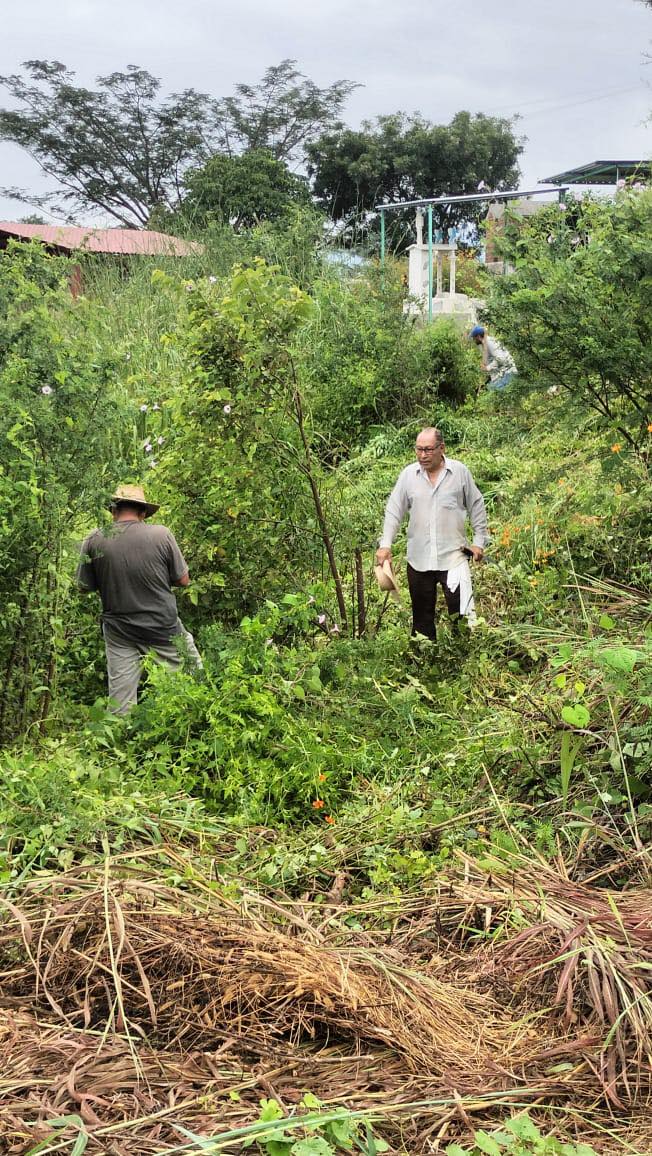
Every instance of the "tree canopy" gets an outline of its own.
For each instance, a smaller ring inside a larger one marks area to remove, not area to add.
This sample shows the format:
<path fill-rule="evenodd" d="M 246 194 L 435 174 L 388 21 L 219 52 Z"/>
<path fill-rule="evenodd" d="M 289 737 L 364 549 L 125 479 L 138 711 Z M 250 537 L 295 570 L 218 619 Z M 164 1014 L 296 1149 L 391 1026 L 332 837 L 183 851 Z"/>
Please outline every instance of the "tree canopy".
<path fill-rule="evenodd" d="M 101 209 L 122 226 L 145 226 L 154 207 L 173 209 L 178 206 L 182 175 L 188 165 L 200 163 L 210 152 L 212 101 L 190 88 L 161 100 L 159 93 L 162 82 L 136 66 L 98 78 L 95 91 L 73 83 L 75 74 L 58 61 L 27 61 L 24 66 L 28 79 L 16 74 L 0 78 L 0 82 L 20 104 L 18 108 L 0 110 L 0 139 L 21 145 L 58 184 L 57 192 L 34 198 L 13 190 L 22 199 L 45 205 Z"/>
<path fill-rule="evenodd" d="M 210 158 L 203 167 L 187 174 L 184 183 L 187 191 L 183 201 L 183 216 L 191 224 L 205 223 L 211 219 L 231 224 L 236 231 L 254 226 L 262 221 L 276 221 L 283 218 L 292 204 L 308 205 L 310 199 L 307 183 L 301 178 L 291 173 L 283 161 L 275 158 L 267 149 L 251 149 L 241 155 L 232 156 L 216 155 Z"/>
<path fill-rule="evenodd" d="M 238 85 L 233 96 L 218 100 L 190 88 L 163 98 L 160 80 L 136 65 L 97 79 L 95 90 L 75 84 L 75 74 L 59 61 L 32 60 L 24 64 L 24 74 L 0 77 L 0 81 L 18 106 L 0 110 L 0 139 L 21 145 L 57 184 L 57 190 L 37 197 L 16 189 L 3 191 L 25 201 L 55 208 L 103 210 L 117 223 L 130 228 L 146 225 L 153 210 L 177 211 L 182 201 L 184 175 L 190 168 L 199 168 L 215 153 L 234 157 L 248 150 L 267 149 L 277 161 L 298 159 L 309 140 L 337 124 L 342 105 L 353 84 L 341 80 L 322 90 L 298 72 L 293 61 L 286 60 L 268 70 L 258 85 Z"/>
<path fill-rule="evenodd" d="M 452 194 L 476 193 L 480 182 L 494 191 L 515 187 L 519 173 L 517 162 L 525 141 L 515 136 L 513 120 L 459 111 L 448 125 L 434 125 L 418 115 L 408 116 L 402 113 L 377 118 L 374 122 L 365 122 L 360 130 L 345 128 L 323 134 L 307 148 L 315 196 L 335 220 L 344 220 L 370 213 L 375 204 Z M 451 225 L 474 217 L 468 206 L 461 209 L 450 206 L 437 214 L 438 223 Z"/>
<path fill-rule="evenodd" d="M 286 58 L 278 65 L 270 67 L 257 85 L 237 84 L 234 95 L 216 102 L 217 134 L 220 150 L 232 157 L 249 150 L 267 149 L 278 161 L 303 162 L 306 147 L 324 130 L 342 128 L 339 118 L 345 99 L 357 85 L 347 80 L 339 80 L 323 90 L 297 70 L 295 61 Z"/>

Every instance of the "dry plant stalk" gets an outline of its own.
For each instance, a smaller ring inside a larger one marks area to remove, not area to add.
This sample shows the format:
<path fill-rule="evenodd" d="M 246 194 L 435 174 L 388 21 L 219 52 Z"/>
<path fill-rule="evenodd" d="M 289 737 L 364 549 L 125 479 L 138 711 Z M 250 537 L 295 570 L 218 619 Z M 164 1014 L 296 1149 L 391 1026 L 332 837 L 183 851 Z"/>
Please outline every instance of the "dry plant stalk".
<path fill-rule="evenodd" d="M 504 861 L 491 876 L 471 860 L 427 895 L 411 897 L 397 913 L 395 898 L 379 903 L 342 908 L 286 902 L 250 894 L 239 905 L 199 884 L 185 891 L 163 886 L 145 876 L 111 878 L 109 870 L 31 881 L 11 903 L 3 899 L 0 927 L 0 1149 L 17 1156 L 49 1133 L 44 1120 L 77 1113 L 89 1134 L 88 1152 L 153 1156 L 179 1144 L 178 1124 L 205 1136 L 255 1120 L 260 1097 L 273 1095 L 290 1110 L 309 1089 L 329 1103 L 383 1113 L 383 1134 L 415 1153 L 429 1151 L 427 1138 L 504 1115 L 515 1101 L 595 1110 L 601 1096 L 613 1104 L 629 1099 L 632 1117 L 652 1096 L 648 976 L 652 967 L 652 895 L 643 889 L 618 895 L 570 880 L 545 864 L 515 857 L 506 873 Z M 369 931 L 353 932 L 340 916 L 354 911 Z M 590 1136 L 597 1150 L 610 1150 Z"/>

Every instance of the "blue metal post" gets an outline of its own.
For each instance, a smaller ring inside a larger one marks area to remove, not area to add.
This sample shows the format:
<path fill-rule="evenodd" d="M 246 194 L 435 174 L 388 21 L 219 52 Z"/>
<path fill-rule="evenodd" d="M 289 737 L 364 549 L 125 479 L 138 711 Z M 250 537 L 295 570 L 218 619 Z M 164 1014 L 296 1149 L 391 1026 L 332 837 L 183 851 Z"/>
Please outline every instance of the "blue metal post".
<path fill-rule="evenodd" d="M 433 313 L 432 297 L 433 289 L 433 216 L 432 205 L 428 205 L 428 315 L 429 321 L 432 321 Z"/>

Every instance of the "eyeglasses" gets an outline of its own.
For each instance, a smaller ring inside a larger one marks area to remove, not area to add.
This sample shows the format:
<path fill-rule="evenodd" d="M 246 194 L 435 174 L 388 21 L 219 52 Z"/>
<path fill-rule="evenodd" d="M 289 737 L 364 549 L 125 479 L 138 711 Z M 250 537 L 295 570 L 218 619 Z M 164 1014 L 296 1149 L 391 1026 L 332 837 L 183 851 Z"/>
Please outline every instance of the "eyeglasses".
<path fill-rule="evenodd" d="M 418 454 L 425 454 L 433 452 L 436 449 L 441 448 L 442 443 L 438 443 L 437 445 L 424 447 L 420 446 L 415 446 L 415 452 Z"/>

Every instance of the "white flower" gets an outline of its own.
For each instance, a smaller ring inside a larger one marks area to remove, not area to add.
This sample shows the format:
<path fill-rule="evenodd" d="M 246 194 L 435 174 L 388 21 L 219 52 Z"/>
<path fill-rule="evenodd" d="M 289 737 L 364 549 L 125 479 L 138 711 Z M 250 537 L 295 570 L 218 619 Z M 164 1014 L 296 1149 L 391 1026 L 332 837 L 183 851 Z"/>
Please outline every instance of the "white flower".
<path fill-rule="evenodd" d="M 148 404 L 144 403 L 140 405 L 140 412 L 147 412 L 148 408 Z"/>
<path fill-rule="evenodd" d="M 626 185 L 626 180 L 621 178 L 617 181 L 616 186 L 619 190 L 625 189 Z"/>
<path fill-rule="evenodd" d="M 131 359 L 131 354 L 132 353 L 128 352 L 126 353 L 125 354 L 125 360 L 128 361 Z"/>
<path fill-rule="evenodd" d="M 192 282 L 188 282 L 185 287 L 187 292 L 191 292 L 193 290 L 194 286 Z"/>
<path fill-rule="evenodd" d="M 223 407 L 223 412 L 227 415 L 231 413 L 232 408 L 230 404 L 225 404 Z"/>
<path fill-rule="evenodd" d="M 144 447 L 144 451 L 147 453 L 151 453 L 153 448 L 151 443 L 147 442 Z"/>
<path fill-rule="evenodd" d="M 335 624 L 331 627 L 330 632 L 330 634 L 335 635 L 339 634 L 340 630 L 339 629 L 339 625 Z"/>
<path fill-rule="evenodd" d="M 160 446 L 164 444 L 164 440 L 165 440 L 163 436 L 159 436 L 157 439 L 157 444 Z"/>
<path fill-rule="evenodd" d="M 324 625 L 326 622 L 326 615 L 322 613 L 322 614 L 319 615 L 317 620 L 319 625 Z"/>
<path fill-rule="evenodd" d="M 158 403 L 154 403 L 152 407 L 153 411 L 159 411 L 160 409 L 160 407 Z"/>
<path fill-rule="evenodd" d="M 211 275 L 208 279 L 210 284 L 214 284 L 218 281 L 216 277 Z"/>
<path fill-rule="evenodd" d="M 157 464 L 157 463 L 154 459 L 150 459 L 149 463 L 149 467 L 152 468 L 156 468 Z"/>
<path fill-rule="evenodd" d="M 314 596 L 310 594 L 308 601 L 308 605 L 312 605 L 314 604 L 316 600 Z"/>
<path fill-rule="evenodd" d="M 562 202 L 561 201 L 558 205 L 558 210 L 561 212 L 566 212 L 567 210 L 567 205 Z"/>
<path fill-rule="evenodd" d="M 49 385 L 44 385 L 41 389 L 41 394 L 48 396 L 54 392 L 52 387 Z"/>

